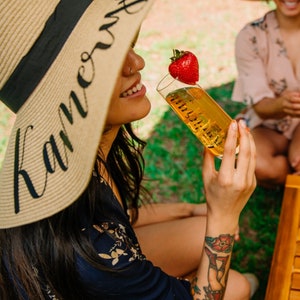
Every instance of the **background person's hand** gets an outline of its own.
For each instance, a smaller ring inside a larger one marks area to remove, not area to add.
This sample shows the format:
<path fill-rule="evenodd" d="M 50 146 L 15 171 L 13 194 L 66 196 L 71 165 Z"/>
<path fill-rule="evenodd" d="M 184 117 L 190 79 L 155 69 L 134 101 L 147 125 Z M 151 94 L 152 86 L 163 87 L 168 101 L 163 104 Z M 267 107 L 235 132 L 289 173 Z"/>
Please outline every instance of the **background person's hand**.
<path fill-rule="evenodd" d="M 292 117 L 300 117 L 300 92 L 294 91 L 286 91 L 281 94 L 282 101 L 282 109 L 284 113 Z"/>

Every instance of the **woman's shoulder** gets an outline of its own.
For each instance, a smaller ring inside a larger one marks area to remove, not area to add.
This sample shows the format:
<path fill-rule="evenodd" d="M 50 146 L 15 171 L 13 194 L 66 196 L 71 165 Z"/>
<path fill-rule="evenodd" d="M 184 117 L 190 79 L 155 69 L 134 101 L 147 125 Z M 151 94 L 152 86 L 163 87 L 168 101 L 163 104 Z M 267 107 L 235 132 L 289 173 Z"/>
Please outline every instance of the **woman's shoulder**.
<path fill-rule="evenodd" d="M 249 26 L 256 27 L 266 26 L 270 23 L 273 23 L 276 19 L 276 17 L 275 10 L 270 10 L 272 11 L 269 11 L 261 17 L 254 20 L 248 23 Z"/>
<path fill-rule="evenodd" d="M 251 21 L 245 24 L 243 28 L 240 30 L 239 35 L 254 34 L 266 34 L 271 30 L 277 28 L 278 28 L 278 24 L 275 12 L 274 10 L 267 12 L 266 14 L 261 17 Z"/>
<path fill-rule="evenodd" d="M 237 35 L 235 43 L 236 43 L 236 49 L 241 55 L 240 51 L 253 55 L 253 53 L 256 55 L 265 55 L 264 53 L 267 51 L 268 47 L 267 45 L 272 41 L 273 37 L 277 34 L 276 27 L 278 30 L 278 23 L 276 18 L 275 11 L 269 11 L 263 16 L 253 21 L 249 22 L 241 29 Z"/>

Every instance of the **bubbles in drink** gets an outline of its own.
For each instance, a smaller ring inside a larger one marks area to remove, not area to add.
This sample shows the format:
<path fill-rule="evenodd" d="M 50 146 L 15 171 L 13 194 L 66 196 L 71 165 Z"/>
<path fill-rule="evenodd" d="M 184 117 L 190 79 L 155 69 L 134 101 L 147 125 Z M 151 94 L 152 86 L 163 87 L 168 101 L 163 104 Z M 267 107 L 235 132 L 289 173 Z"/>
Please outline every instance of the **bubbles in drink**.
<path fill-rule="evenodd" d="M 209 148 L 214 155 L 221 157 L 223 154 L 225 141 L 228 128 L 231 122 L 231 118 L 221 108 L 204 90 L 199 87 L 184 87 L 186 88 L 181 88 L 169 93 L 165 99 L 180 118 L 190 129 L 198 139 L 202 142 L 205 147 Z"/>

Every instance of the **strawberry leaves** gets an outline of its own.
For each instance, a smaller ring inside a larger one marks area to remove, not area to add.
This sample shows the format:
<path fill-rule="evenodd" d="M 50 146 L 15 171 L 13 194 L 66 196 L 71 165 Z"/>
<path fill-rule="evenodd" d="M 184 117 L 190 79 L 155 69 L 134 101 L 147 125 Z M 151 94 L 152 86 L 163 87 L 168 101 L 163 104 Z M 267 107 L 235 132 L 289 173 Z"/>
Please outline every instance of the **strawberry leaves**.
<path fill-rule="evenodd" d="M 199 79 L 199 66 L 197 58 L 194 54 L 188 51 L 182 51 L 175 49 L 173 49 L 173 57 L 171 57 L 171 63 L 169 66 L 169 72 L 172 77 L 184 83 L 194 85 Z"/>

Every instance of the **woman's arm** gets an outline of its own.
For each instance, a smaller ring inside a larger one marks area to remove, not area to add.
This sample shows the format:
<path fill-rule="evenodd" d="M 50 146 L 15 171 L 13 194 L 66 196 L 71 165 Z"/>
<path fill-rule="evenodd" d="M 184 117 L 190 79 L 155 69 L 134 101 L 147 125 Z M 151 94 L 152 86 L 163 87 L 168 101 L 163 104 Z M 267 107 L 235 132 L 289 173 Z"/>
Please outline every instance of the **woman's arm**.
<path fill-rule="evenodd" d="M 255 188 L 256 184 L 256 179 L 254 174 L 255 168 L 255 158 L 256 154 L 254 141 L 249 131 L 245 126 L 244 122 L 239 122 L 240 152 L 236 160 L 235 154 L 236 142 L 238 134 L 237 125 L 234 120 L 229 130 L 221 166 L 218 172 L 215 168 L 214 158 L 207 150 L 205 154 L 203 169 L 203 178 L 205 187 L 207 202 L 207 224 L 204 248 L 200 264 L 197 273 L 192 282 L 192 291 L 195 299 L 202 299 L 215 298 L 222 299 L 225 291 L 233 246 L 234 242 L 234 235 L 238 226 L 239 218 L 241 212 Z"/>
<path fill-rule="evenodd" d="M 257 114 L 263 119 L 271 119 L 269 118 L 275 119 L 282 118 L 288 115 L 295 117 L 300 117 L 300 93 L 295 91 L 294 92 L 288 91 L 284 91 L 279 97 L 275 98 L 265 98 L 256 103 L 253 107 Z"/>
<path fill-rule="evenodd" d="M 155 204 L 151 204 L 143 205 L 139 210 L 139 216 L 137 221 L 134 225 L 134 227 L 144 226 L 150 224 L 168 221 L 194 216 L 206 215 L 207 209 L 206 203 L 201 204 L 179 203 L 157 203 Z"/>

